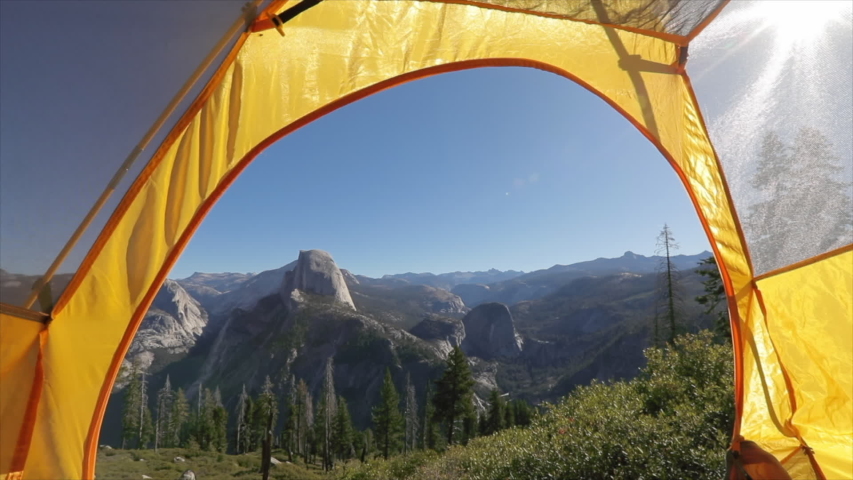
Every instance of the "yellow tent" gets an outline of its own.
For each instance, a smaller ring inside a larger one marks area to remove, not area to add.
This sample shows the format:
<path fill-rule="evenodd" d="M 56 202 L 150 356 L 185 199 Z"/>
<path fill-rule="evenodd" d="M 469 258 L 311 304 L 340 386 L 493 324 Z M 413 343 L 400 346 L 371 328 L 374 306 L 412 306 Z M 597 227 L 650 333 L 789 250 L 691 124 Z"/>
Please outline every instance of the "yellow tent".
<path fill-rule="evenodd" d="M 48 313 L 2 304 L 0 329 L 0 473 L 5 479 L 93 478 L 102 416 L 119 366 L 144 315 L 162 283 L 204 217 L 240 173 L 270 144 L 321 116 L 374 93 L 426 76 L 487 66 L 525 66 L 552 72 L 587 88 L 617 110 L 657 147 L 683 182 L 720 265 L 729 304 L 735 351 L 736 377 L 736 418 L 734 450 L 741 435 L 774 454 L 796 478 L 853 478 L 853 244 L 845 244 L 758 274 L 720 162 L 712 145 L 685 66 L 690 43 L 724 9 L 727 0 L 397 0 L 277 0 L 258 11 L 248 8 L 217 48 L 227 47 L 230 32 L 239 37 L 203 89 L 181 116 L 122 199 L 63 294 Z M 97 211 L 114 186 L 114 181 L 93 211 Z M 216 48 L 200 71 L 216 57 Z M 154 127 L 141 145 L 153 138 Z"/>

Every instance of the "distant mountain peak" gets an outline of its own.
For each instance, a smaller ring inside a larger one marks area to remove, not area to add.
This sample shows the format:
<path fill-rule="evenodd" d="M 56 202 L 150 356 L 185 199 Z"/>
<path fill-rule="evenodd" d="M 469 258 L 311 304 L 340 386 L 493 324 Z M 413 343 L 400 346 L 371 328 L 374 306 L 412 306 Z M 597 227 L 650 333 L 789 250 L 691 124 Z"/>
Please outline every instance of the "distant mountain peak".
<path fill-rule="evenodd" d="M 297 290 L 306 293 L 334 297 L 336 302 L 346 305 L 355 310 L 355 306 L 352 299 L 343 274 L 329 253 L 321 250 L 301 250 L 294 269 L 285 273 L 281 291 L 281 296 L 285 302 L 290 302 Z"/>

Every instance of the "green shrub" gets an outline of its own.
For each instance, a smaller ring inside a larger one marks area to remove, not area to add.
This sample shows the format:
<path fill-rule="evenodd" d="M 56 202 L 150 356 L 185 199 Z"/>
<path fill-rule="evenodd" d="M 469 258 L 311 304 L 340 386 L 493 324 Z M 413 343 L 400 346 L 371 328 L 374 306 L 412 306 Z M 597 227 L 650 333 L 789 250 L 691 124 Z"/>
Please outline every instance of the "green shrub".
<path fill-rule="evenodd" d="M 724 474 L 724 454 L 733 421 L 732 356 L 728 346 L 714 344 L 711 332 L 680 336 L 671 347 L 647 350 L 648 365 L 634 381 L 607 384 L 599 382 L 578 388 L 556 405 L 548 406 L 546 413 L 534 417 L 531 427 L 504 430 L 494 435 L 473 440 L 465 447 L 455 445 L 439 456 L 433 453 L 397 457 L 350 469 L 339 474 L 339 478 L 349 480 L 367 479 L 484 480 L 558 478 L 594 480 L 616 479 L 720 479 Z"/>

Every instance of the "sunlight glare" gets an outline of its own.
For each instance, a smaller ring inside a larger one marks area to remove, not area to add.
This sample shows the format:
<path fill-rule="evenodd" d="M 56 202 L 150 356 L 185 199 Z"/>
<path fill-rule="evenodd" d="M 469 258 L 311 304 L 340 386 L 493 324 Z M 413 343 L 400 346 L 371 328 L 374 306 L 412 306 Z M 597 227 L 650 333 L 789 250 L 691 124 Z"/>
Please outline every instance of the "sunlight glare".
<path fill-rule="evenodd" d="M 853 2 L 846 0 L 811 0 L 805 1 L 783 0 L 762 1 L 757 5 L 758 14 L 765 19 L 767 25 L 775 29 L 780 40 L 790 44 L 799 43 L 810 43 L 820 38 L 831 22 L 843 22 L 844 18 L 849 19 L 853 10 Z"/>

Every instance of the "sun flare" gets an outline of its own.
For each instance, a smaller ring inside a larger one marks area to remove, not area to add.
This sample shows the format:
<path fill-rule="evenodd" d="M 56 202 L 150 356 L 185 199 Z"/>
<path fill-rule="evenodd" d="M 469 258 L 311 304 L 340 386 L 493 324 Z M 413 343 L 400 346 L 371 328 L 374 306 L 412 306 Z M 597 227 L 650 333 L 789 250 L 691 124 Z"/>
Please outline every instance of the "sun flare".
<path fill-rule="evenodd" d="M 779 38 L 787 43 L 810 43 L 821 37 L 827 28 L 833 23 L 850 23 L 850 19 L 853 12 L 853 2 L 846 0 L 809 0 L 805 1 L 787 0 L 770 0 L 760 2 L 755 12 L 765 20 L 766 25 L 775 29 Z"/>

